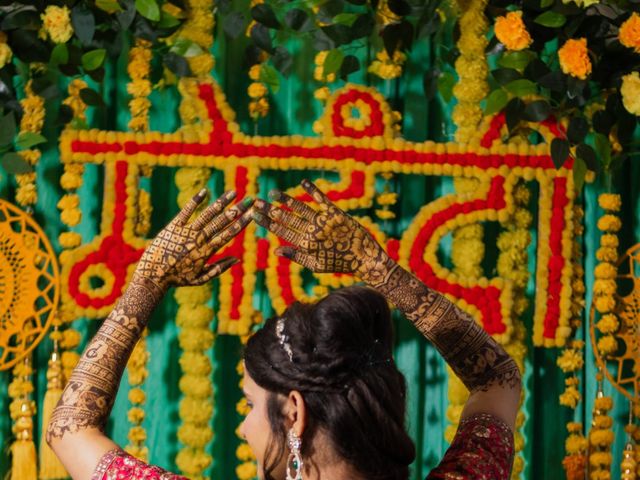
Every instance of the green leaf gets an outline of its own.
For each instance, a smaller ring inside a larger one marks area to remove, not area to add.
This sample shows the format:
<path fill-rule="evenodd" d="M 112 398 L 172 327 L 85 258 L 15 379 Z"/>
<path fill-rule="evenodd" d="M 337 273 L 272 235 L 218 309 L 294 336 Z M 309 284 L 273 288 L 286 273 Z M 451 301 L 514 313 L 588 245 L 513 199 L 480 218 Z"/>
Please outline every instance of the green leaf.
<path fill-rule="evenodd" d="M 274 12 L 270 5 L 265 3 L 261 3 L 254 6 L 251 10 L 251 15 L 254 20 L 259 23 L 269 28 L 275 29 L 279 29 L 280 25 Z"/>
<path fill-rule="evenodd" d="M 542 122 L 548 118 L 551 112 L 551 107 L 547 101 L 543 100 L 537 100 L 528 104 L 525 109 L 525 117 L 529 120 L 533 122 Z"/>
<path fill-rule="evenodd" d="M 157 25 L 158 28 L 165 29 L 170 29 L 177 26 L 181 23 L 179 19 L 168 13 L 164 11 L 161 11 L 161 18 Z"/>
<path fill-rule="evenodd" d="M 40 134 L 32 132 L 22 132 L 17 138 L 16 143 L 16 147 L 20 149 L 28 149 L 36 145 L 47 142 L 47 138 Z"/>
<path fill-rule="evenodd" d="M 576 156 L 582 160 L 583 160 L 589 170 L 596 172 L 600 172 L 600 165 L 597 158 L 596 153 L 592 147 L 583 143 L 579 143 L 576 148 Z"/>
<path fill-rule="evenodd" d="M 529 80 L 525 79 L 519 79 L 511 82 L 505 85 L 505 87 L 509 92 L 518 97 L 521 97 L 537 93 L 537 87 L 535 83 Z"/>
<path fill-rule="evenodd" d="M 9 112 L 0 119 L 0 145 L 4 146 L 12 143 L 17 130 L 15 118 L 13 112 Z"/>
<path fill-rule="evenodd" d="M 555 0 L 541 0 L 540 4 L 540 8 L 545 9 L 553 5 L 554 1 Z"/>
<path fill-rule="evenodd" d="M 124 11 L 123 10 L 117 0 L 96 0 L 95 4 L 97 8 L 102 10 L 110 14 Z"/>
<path fill-rule="evenodd" d="M 439 76 L 437 84 L 439 94 L 446 103 L 449 103 L 453 97 L 453 88 L 456 82 L 456 80 L 453 74 L 449 72 L 444 72 Z"/>
<path fill-rule="evenodd" d="M 360 63 L 358 59 L 353 55 L 348 55 L 344 57 L 340 70 L 339 74 L 340 78 L 346 80 L 349 75 L 359 70 L 360 68 Z"/>
<path fill-rule="evenodd" d="M 105 59 L 106 55 L 106 49 L 96 49 L 83 54 L 81 59 L 82 65 L 85 70 L 90 71 L 98 69 L 103 63 Z"/>
<path fill-rule="evenodd" d="M 272 41 L 268 28 L 263 25 L 259 23 L 254 25 L 251 29 L 250 35 L 256 46 L 270 54 L 274 52 Z"/>
<path fill-rule="evenodd" d="M 50 64 L 53 66 L 57 66 L 61 64 L 66 64 L 69 59 L 69 54 L 68 49 L 66 43 L 62 43 L 57 45 L 51 50 Z"/>
<path fill-rule="evenodd" d="M 502 110 L 506 105 L 508 101 L 509 97 L 506 91 L 502 89 L 497 89 L 492 92 L 487 98 L 485 110 L 485 115 L 491 115 L 496 113 Z"/>
<path fill-rule="evenodd" d="M 344 53 L 339 49 L 331 49 L 328 53 L 323 65 L 323 75 L 326 76 L 333 73 L 337 72 L 340 68 L 342 64 L 344 57 Z"/>
<path fill-rule="evenodd" d="M 588 123 L 585 118 L 580 116 L 571 118 L 567 131 L 567 137 L 569 141 L 575 144 L 582 142 L 589 131 L 589 127 Z"/>
<path fill-rule="evenodd" d="M 0 162 L 7 173 L 15 175 L 18 174 L 23 174 L 32 172 L 33 170 L 29 163 L 25 160 L 18 154 L 14 152 L 7 152 L 2 158 Z"/>
<path fill-rule="evenodd" d="M 307 20 L 309 15 L 303 10 L 298 8 L 293 8 L 286 13 L 284 20 L 286 25 L 293 30 L 297 31 L 301 29 Z"/>
<path fill-rule="evenodd" d="M 94 36 L 96 26 L 95 25 L 95 19 L 93 13 L 88 9 L 79 4 L 71 10 L 71 18 L 74 31 L 82 43 L 86 45 L 90 43 Z"/>
<path fill-rule="evenodd" d="M 152 21 L 160 21 L 160 10 L 156 0 L 135 0 L 135 7 L 138 12 L 144 17 Z"/>
<path fill-rule="evenodd" d="M 551 28 L 558 28 L 562 26 L 566 23 L 566 17 L 563 15 L 549 10 L 537 16 L 534 20 L 534 22 L 540 25 Z"/>
<path fill-rule="evenodd" d="M 521 73 L 514 69 L 510 68 L 499 68 L 491 71 L 491 75 L 495 78 L 499 85 L 505 85 L 515 80 L 522 78 Z"/>
<path fill-rule="evenodd" d="M 189 65 L 187 61 L 184 57 L 173 52 L 169 52 L 163 56 L 163 61 L 167 68 L 179 77 L 191 76 L 191 71 Z"/>
<path fill-rule="evenodd" d="M 599 133 L 594 136 L 595 142 L 595 149 L 598 156 L 601 164 L 606 171 L 609 167 L 611 162 L 611 145 L 607 137 Z"/>
<path fill-rule="evenodd" d="M 518 70 L 523 71 L 527 65 L 532 59 L 535 55 L 528 51 L 524 50 L 523 51 L 507 52 L 502 55 L 498 61 L 499 65 L 505 68 L 510 68 Z"/>
<path fill-rule="evenodd" d="M 260 70 L 260 81 L 268 85 L 275 94 L 278 91 L 280 86 L 280 82 L 279 77 L 277 72 L 274 68 L 267 64 L 263 64 Z"/>
<path fill-rule="evenodd" d="M 190 40 L 182 38 L 178 38 L 175 43 L 171 46 L 170 52 L 177 54 L 177 55 L 189 58 L 203 53 L 203 49 L 199 45 L 195 43 Z"/>
<path fill-rule="evenodd" d="M 585 178 L 587 171 L 587 167 L 583 159 L 578 156 L 574 162 L 573 169 L 572 173 L 573 173 L 574 186 L 576 191 L 579 192 L 581 191 L 584 185 Z"/>
<path fill-rule="evenodd" d="M 355 21 L 359 18 L 359 15 L 354 13 L 342 13 L 338 15 L 337 15 L 333 18 L 333 22 L 337 24 L 347 25 L 345 26 L 351 27 Z"/>
<path fill-rule="evenodd" d="M 517 127 L 521 120 L 524 113 L 525 105 L 523 101 L 520 98 L 516 97 L 510 100 L 505 108 L 505 116 L 507 125 L 509 132 L 513 131 Z"/>
<path fill-rule="evenodd" d="M 94 90 L 90 88 L 85 88 L 80 91 L 80 96 L 84 103 L 90 106 L 101 106 L 99 107 L 106 106 L 100 94 Z"/>
<path fill-rule="evenodd" d="M 230 14 L 224 18 L 223 24 L 223 28 L 226 34 L 233 39 L 237 38 L 245 31 L 246 27 L 247 21 L 243 13 L 239 11 L 235 11 Z"/>
<path fill-rule="evenodd" d="M 569 143 L 566 139 L 554 138 L 551 143 L 551 156 L 556 169 L 558 169 L 562 167 L 569 155 Z"/>
<path fill-rule="evenodd" d="M 344 44 L 350 43 L 352 39 L 351 34 L 351 29 L 345 25 L 338 24 L 330 25 L 329 26 L 321 27 L 321 29 L 334 43 L 337 46 Z"/>

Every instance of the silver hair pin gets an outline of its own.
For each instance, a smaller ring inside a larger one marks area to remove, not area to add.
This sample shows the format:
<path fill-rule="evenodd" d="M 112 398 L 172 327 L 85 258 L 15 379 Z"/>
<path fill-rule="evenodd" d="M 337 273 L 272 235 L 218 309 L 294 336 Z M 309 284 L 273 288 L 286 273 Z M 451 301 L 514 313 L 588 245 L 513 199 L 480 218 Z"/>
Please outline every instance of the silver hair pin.
<path fill-rule="evenodd" d="M 289 337 L 284 334 L 284 318 L 280 317 L 277 321 L 276 326 L 276 334 L 278 338 L 280 344 L 287 354 L 291 363 L 293 360 L 293 355 L 291 347 L 288 341 Z"/>

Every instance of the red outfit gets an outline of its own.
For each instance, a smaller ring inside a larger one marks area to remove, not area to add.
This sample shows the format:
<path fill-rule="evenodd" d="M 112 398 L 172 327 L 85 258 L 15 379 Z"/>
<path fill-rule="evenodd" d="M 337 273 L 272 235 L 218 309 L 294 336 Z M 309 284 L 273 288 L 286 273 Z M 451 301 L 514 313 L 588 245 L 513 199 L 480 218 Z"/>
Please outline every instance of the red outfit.
<path fill-rule="evenodd" d="M 484 414 L 476 414 L 462 421 L 454 439 L 441 462 L 428 476 L 426 480 L 507 480 L 510 476 L 514 452 L 513 434 L 506 424 L 492 415 Z M 114 450 L 105 454 L 101 459 L 93 475 L 91 480 L 188 480 L 184 477 L 170 473 L 156 466 L 152 466 L 132 457 L 121 450 Z"/>

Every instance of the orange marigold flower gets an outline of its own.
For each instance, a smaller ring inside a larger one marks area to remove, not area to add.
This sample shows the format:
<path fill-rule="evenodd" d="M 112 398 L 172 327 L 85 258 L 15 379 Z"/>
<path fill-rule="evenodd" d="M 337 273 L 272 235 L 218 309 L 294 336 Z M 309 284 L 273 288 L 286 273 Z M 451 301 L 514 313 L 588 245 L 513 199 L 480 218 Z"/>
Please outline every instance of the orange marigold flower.
<path fill-rule="evenodd" d="M 516 11 L 510 12 L 505 16 L 501 16 L 496 19 L 495 26 L 495 34 L 499 41 L 504 44 L 508 50 L 517 51 L 527 48 L 531 45 L 532 39 L 522 19 L 522 11 Z"/>
<path fill-rule="evenodd" d="M 592 65 L 588 55 L 586 38 L 570 39 L 559 49 L 558 54 L 561 68 L 564 73 L 584 80 L 592 72 Z"/>
<path fill-rule="evenodd" d="M 621 44 L 629 48 L 633 48 L 636 53 L 640 53 L 640 16 L 634 12 L 621 26 L 619 32 L 619 40 Z"/>

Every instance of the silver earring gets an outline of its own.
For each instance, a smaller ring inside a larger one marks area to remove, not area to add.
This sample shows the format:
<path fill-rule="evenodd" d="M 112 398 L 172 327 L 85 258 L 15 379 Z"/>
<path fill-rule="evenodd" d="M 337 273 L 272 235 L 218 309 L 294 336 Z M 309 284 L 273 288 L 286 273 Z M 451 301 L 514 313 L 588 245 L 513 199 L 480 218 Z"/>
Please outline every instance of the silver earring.
<path fill-rule="evenodd" d="M 301 448 L 301 440 L 292 428 L 288 433 L 288 444 L 290 451 L 290 453 L 287 459 L 286 472 L 286 480 L 302 480 L 303 463 L 300 452 Z"/>

